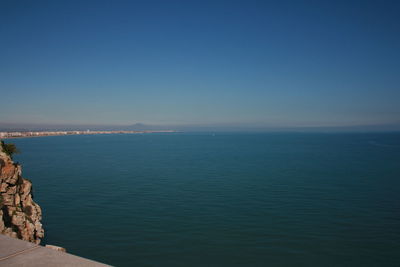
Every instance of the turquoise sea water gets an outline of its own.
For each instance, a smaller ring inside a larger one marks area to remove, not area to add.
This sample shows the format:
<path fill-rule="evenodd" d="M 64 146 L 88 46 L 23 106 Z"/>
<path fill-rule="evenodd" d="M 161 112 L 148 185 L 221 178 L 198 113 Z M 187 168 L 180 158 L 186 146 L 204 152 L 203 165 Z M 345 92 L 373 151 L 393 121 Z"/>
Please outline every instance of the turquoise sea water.
<path fill-rule="evenodd" d="M 22 153 L 15 158 L 23 165 L 23 175 L 33 181 L 35 199 L 43 209 L 43 220 L 46 237 L 44 242 L 65 247 L 71 253 L 118 266 L 400 266 L 400 134 L 303 134 L 299 133 L 241 134 L 198 134 L 179 133 L 175 134 L 101 135 L 31 138 L 8 140 L 17 144 Z"/>

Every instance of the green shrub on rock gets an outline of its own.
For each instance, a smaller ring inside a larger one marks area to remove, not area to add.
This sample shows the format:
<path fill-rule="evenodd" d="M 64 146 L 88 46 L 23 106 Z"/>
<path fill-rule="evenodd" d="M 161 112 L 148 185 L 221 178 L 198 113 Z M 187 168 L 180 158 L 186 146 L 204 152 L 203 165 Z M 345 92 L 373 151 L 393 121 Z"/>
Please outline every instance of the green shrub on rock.
<path fill-rule="evenodd" d="M 17 154 L 21 152 L 17 149 L 17 148 L 15 144 L 10 143 L 8 144 L 4 143 L 4 141 L 1 141 L 1 145 L 2 149 L 6 154 L 12 158 L 13 154 Z"/>

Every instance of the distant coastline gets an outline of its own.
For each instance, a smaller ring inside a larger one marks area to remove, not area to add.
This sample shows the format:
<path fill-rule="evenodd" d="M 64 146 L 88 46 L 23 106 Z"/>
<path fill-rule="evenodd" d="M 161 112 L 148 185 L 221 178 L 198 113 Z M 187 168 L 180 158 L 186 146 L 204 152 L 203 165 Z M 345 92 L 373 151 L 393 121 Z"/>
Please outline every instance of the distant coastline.
<path fill-rule="evenodd" d="M 84 135 L 107 134 L 132 134 L 155 133 L 173 133 L 178 131 L 172 130 L 156 130 L 134 131 L 93 131 L 88 130 L 84 131 L 37 131 L 15 132 L 17 131 L 9 132 L 0 132 L 0 139 L 24 138 L 31 137 L 38 137 L 53 136 L 76 135 Z"/>

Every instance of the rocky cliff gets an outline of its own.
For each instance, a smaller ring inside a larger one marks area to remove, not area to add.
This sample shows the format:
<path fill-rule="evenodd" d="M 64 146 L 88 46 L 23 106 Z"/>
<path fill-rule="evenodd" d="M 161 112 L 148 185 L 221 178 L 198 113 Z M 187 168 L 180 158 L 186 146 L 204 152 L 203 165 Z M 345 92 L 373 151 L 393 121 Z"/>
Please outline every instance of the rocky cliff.
<path fill-rule="evenodd" d="M 41 222 L 42 214 L 40 206 L 33 201 L 32 190 L 32 183 L 28 180 L 21 177 L 21 166 L 13 162 L 11 158 L 0 145 L 0 233 L 13 237 L 39 244 L 44 235 L 44 231 Z"/>

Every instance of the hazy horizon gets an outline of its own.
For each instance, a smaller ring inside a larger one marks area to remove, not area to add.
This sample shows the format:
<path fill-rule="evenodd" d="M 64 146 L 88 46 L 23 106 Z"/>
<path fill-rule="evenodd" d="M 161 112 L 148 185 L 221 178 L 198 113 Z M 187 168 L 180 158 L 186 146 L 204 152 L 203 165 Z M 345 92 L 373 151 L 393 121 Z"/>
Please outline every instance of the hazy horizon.
<path fill-rule="evenodd" d="M 234 129 L 327 128 L 379 128 L 400 129 L 400 51 L 400 3 L 395 1 L 281 1 L 277 2 L 243 1 L 149 1 L 1 1 L 0 6 L 0 33 L 3 40 L 0 44 L 0 86 L 1 98 L 0 123 L 22 125 L 96 125 L 127 126 L 140 122 L 147 125 L 160 125 L 193 128 Z"/>
<path fill-rule="evenodd" d="M 325 126 L 273 126 L 246 124 L 212 124 L 208 125 L 204 124 L 183 124 L 177 125 L 167 124 L 161 125 L 137 123 L 124 125 L 102 124 L 29 124 L 7 123 L 0 123 L 0 131 L 47 131 L 80 130 L 135 130 L 139 131 L 144 130 L 171 130 L 187 132 L 324 132 L 328 133 L 333 132 L 400 132 L 400 125 L 396 124 L 374 125 L 347 125 Z"/>

